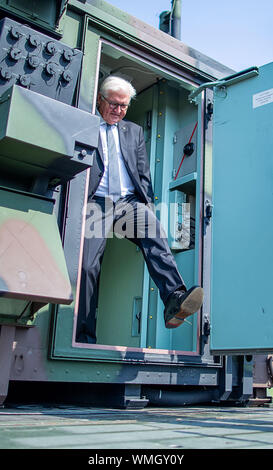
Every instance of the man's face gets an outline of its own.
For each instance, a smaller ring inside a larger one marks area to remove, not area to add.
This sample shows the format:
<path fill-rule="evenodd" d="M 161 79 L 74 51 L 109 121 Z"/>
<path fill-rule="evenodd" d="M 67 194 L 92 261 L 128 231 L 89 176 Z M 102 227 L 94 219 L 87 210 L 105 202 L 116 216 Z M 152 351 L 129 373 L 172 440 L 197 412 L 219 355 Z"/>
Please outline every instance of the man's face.
<path fill-rule="evenodd" d="M 102 117 L 108 124 L 112 125 L 117 123 L 123 119 L 126 115 L 128 106 L 130 102 L 130 96 L 123 91 L 113 91 L 109 90 L 107 97 L 105 97 L 99 93 L 98 98 L 98 108 L 100 113 Z M 123 109 L 120 107 L 123 106 Z"/>

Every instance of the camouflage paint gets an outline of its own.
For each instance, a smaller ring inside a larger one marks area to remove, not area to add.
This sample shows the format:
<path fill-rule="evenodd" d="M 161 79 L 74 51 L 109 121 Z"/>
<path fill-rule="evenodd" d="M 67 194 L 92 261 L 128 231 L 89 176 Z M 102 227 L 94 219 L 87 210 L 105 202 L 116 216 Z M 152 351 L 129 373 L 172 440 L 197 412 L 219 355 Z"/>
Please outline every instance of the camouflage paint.
<path fill-rule="evenodd" d="M 12 300 L 7 303 L 7 298 L 34 302 L 49 303 L 72 303 L 72 293 L 57 224 L 56 218 L 53 212 L 53 201 L 33 197 L 17 192 L 0 189 L 0 199 L 1 203 L 0 214 L 0 238 L 1 242 L 0 255 L 0 288 L 1 292 L 0 305 L 0 318 L 9 315 L 14 316 L 15 312 Z M 4 304 L 6 308 L 2 309 Z"/>

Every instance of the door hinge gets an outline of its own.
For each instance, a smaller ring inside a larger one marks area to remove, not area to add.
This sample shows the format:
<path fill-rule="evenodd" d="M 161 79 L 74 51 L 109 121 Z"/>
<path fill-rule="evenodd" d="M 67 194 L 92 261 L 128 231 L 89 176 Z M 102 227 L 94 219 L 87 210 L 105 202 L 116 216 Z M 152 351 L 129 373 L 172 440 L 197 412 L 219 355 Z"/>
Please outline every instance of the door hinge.
<path fill-rule="evenodd" d="M 205 206 L 205 215 L 203 221 L 203 232 L 204 236 L 206 234 L 206 230 L 207 228 L 210 224 L 212 216 L 212 212 L 213 206 L 209 201 L 206 201 Z"/>
<path fill-rule="evenodd" d="M 205 115 L 205 129 L 209 128 L 208 127 L 208 123 L 211 121 L 213 113 L 213 104 L 212 102 L 208 102 Z"/>
<path fill-rule="evenodd" d="M 204 315 L 203 320 L 203 340 L 204 344 L 206 344 L 208 343 L 208 339 L 210 335 L 211 331 L 211 327 L 208 315 Z"/>
<path fill-rule="evenodd" d="M 205 315 L 204 318 L 203 333 L 205 336 L 209 336 L 210 334 L 211 328 L 209 319 L 207 315 Z"/>

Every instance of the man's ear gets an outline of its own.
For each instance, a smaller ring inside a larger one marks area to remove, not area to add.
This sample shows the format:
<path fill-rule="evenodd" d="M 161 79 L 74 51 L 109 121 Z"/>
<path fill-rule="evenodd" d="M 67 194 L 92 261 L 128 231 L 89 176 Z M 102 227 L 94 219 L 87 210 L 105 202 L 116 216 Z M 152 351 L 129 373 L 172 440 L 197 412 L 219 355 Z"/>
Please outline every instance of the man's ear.
<path fill-rule="evenodd" d="M 102 100 L 101 95 L 101 93 L 98 93 L 97 98 L 97 105 L 98 109 L 101 103 L 101 98 Z"/>

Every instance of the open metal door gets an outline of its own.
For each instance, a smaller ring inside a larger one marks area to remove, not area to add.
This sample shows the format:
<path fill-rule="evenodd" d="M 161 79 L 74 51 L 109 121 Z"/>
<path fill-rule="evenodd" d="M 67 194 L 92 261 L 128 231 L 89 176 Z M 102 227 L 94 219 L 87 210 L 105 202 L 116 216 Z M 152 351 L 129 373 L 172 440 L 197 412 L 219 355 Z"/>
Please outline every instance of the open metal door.
<path fill-rule="evenodd" d="M 243 73 L 219 83 L 214 86 L 213 121 L 212 180 L 212 206 L 211 228 L 212 232 L 211 253 L 211 272 L 210 313 L 211 327 L 210 348 L 213 354 L 231 354 L 272 352 L 273 348 L 273 87 L 273 62 L 249 73 Z"/>

